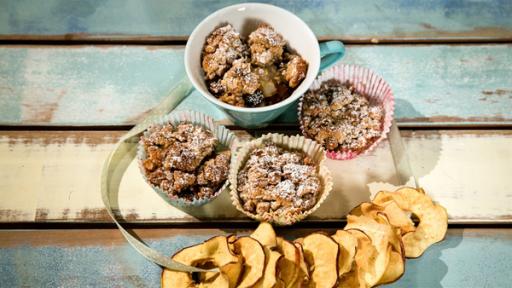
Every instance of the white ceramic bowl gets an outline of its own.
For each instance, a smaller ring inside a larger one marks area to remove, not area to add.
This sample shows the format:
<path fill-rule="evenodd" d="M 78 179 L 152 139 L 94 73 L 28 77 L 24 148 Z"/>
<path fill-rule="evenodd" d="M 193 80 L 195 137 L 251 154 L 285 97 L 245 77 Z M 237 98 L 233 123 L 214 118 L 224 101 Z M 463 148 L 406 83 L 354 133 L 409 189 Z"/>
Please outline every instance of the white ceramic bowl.
<path fill-rule="evenodd" d="M 315 79 L 321 68 L 327 68 L 343 56 L 343 46 L 340 41 L 323 43 L 321 49 L 313 32 L 301 19 L 289 11 L 272 5 L 253 3 L 244 3 L 223 8 L 215 12 L 203 20 L 194 30 L 188 40 L 185 50 L 185 66 L 188 77 L 198 91 L 208 100 L 227 113 L 230 118 L 238 125 L 245 127 L 263 127 L 282 113 L 306 91 Z M 220 101 L 208 91 L 204 78 L 204 73 L 201 66 L 201 53 L 207 36 L 216 28 L 223 24 L 229 23 L 245 38 L 262 22 L 269 24 L 284 37 L 290 47 L 303 57 L 309 65 L 306 77 L 294 91 L 292 95 L 283 101 L 269 106 L 252 108 L 234 106 Z M 321 50 L 327 57 L 321 63 Z"/>

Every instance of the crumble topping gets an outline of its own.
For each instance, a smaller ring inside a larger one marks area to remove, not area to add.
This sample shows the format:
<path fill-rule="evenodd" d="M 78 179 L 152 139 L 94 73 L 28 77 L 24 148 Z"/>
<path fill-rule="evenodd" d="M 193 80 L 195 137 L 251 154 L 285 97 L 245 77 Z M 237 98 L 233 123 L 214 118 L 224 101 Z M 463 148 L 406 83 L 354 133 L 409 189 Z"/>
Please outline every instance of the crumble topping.
<path fill-rule="evenodd" d="M 206 40 L 203 50 L 202 66 L 207 79 L 212 79 L 218 76 L 222 76 L 224 72 L 228 69 L 233 62 L 237 59 L 248 56 L 248 46 L 240 39 L 240 34 L 229 24 L 215 29 Z"/>
<path fill-rule="evenodd" d="M 250 34 L 248 42 L 250 47 L 251 55 L 251 60 L 253 64 L 260 66 L 267 66 L 275 62 L 279 61 L 282 57 L 283 52 L 286 42 L 280 34 L 276 33 L 272 27 L 266 24 L 261 24 L 257 29 Z"/>
<path fill-rule="evenodd" d="M 170 196 L 183 198 L 189 200 L 213 197 L 227 179 L 231 154 L 229 150 L 219 152 L 215 151 L 218 146 L 218 140 L 211 132 L 202 127 L 187 123 L 181 123 L 175 127 L 170 124 L 149 126 L 146 134 L 141 137 L 141 141 L 147 156 L 142 162 L 145 174 L 149 182 L 153 185 L 160 188 Z"/>
<path fill-rule="evenodd" d="M 306 76 L 308 65 L 306 61 L 299 55 L 290 51 L 286 46 L 286 40 L 268 24 L 260 24 L 257 29 L 250 33 L 246 43 L 232 25 L 228 24 L 214 30 L 206 39 L 202 54 L 202 67 L 205 74 L 206 85 L 211 93 L 220 100 L 231 105 L 243 107 L 260 107 L 275 104 L 289 97 Z"/>
<path fill-rule="evenodd" d="M 307 137 L 314 139 L 329 150 L 344 151 L 362 151 L 368 147 L 380 137 L 382 130 L 384 115 L 384 110 L 382 106 L 370 103 L 367 97 L 356 92 L 353 86 L 341 83 L 338 80 L 332 79 L 323 82 L 318 90 L 310 90 L 303 96 L 302 119 L 305 133 Z"/>
<path fill-rule="evenodd" d="M 322 185 L 317 170 L 317 165 L 304 153 L 297 151 L 290 151 L 267 142 L 263 147 L 254 149 L 250 154 L 249 158 L 237 176 L 237 191 L 240 197 L 243 208 L 249 212 L 257 214 L 269 221 L 276 217 L 284 215 L 291 216 L 300 214 L 314 207 L 319 197 Z"/>

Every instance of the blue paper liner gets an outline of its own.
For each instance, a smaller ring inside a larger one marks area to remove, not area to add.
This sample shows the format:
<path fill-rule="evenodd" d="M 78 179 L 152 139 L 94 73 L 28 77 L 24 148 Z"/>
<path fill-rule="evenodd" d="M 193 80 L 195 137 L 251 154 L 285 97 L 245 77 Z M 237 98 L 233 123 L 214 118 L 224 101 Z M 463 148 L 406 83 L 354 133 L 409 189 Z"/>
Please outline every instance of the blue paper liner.
<path fill-rule="evenodd" d="M 215 124 L 214 119 L 209 116 L 199 112 L 193 111 L 177 111 L 161 117 L 152 124 L 157 125 L 171 124 L 175 126 L 181 123 L 189 123 L 201 126 L 211 131 L 218 140 L 221 148 L 228 149 L 231 151 L 231 162 L 233 162 L 235 149 L 237 140 L 235 134 L 225 127 L 220 125 Z M 168 203 L 174 206 L 183 208 L 188 207 L 198 207 L 207 204 L 213 200 L 225 190 L 227 190 L 229 184 L 227 179 L 219 190 L 211 197 L 199 199 L 189 200 L 167 194 L 163 189 L 150 183 L 146 177 L 145 170 L 142 164 L 147 156 L 141 141 L 139 141 L 137 149 L 137 156 L 139 168 L 144 179 L 153 189 L 158 195 Z M 148 137 L 148 131 L 146 130 L 143 135 Z M 215 147 L 218 151 L 219 146 Z"/>

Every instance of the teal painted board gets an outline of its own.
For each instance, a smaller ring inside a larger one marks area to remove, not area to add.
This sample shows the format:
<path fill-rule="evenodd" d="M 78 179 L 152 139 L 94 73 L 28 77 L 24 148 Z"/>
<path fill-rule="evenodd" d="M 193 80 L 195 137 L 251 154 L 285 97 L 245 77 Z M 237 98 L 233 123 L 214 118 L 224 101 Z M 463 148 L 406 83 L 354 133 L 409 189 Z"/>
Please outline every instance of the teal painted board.
<path fill-rule="evenodd" d="M 366 66 L 380 74 L 392 87 L 395 97 L 395 117 L 401 122 L 414 124 L 421 121 L 425 125 L 433 124 L 444 125 L 456 122 L 470 124 L 479 123 L 498 124 L 502 122 L 510 122 L 512 118 L 512 45 L 497 45 L 468 46 L 448 45 L 446 46 L 388 46 L 375 48 L 366 46 L 356 48 L 354 53 L 348 52 L 346 62 Z"/>
<path fill-rule="evenodd" d="M 512 240 L 509 235 L 506 239 L 497 236 L 479 237 L 475 235 L 464 235 L 461 229 L 451 232 L 444 241 L 431 247 L 419 259 L 406 259 L 406 272 L 398 282 L 386 286 L 389 287 L 462 287 L 510 287 L 511 276 L 509 272 L 512 267 L 510 259 L 512 255 Z"/>
<path fill-rule="evenodd" d="M 0 100 L 2 112 L 2 124 L 20 124 L 24 122 L 34 124 L 53 123 L 59 125 L 112 125 L 137 122 L 138 118 L 157 104 L 185 74 L 182 51 L 177 52 L 172 49 L 159 49 L 152 51 L 139 47 L 120 47 L 112 48 L 90 47 L 73 48 L 42 47 L 38 48 L 4 48 L 0 54 L 0 88 Z"/>
<path fill-rule="evenodd" d="M 512 39 L 512 3 L 507 0 L 468 1 L 450 0 L 430 0 L 421 2 L 410 0 L 395 1 L 391 0 L 355 1 L 343 0 L 301 0 L 297 1 L 281 0 L 259 1 L 276 5 L 294 12 L 305 21 L 320 39 L 338 38 L 369 41 L 373 39 L 389 40 L 398 39 L 474 39 Z M 120 39 L 124 38 L 145 39 L 157 38 L 170 39 L 185 39 L 201 20 L 217 9 L 243 1 L 228 0 L 218 1 L 196 0 L 191 1 L 183 0 L 172 1 L 102 0 L 81 1 L 61 0 L 33 1 L 27 0 L 0 0 L 0 37 L 5 39 L 50 36 L 55 39 Z"/>
<path fill-rule="evenodd" d="M 24 49 L 14 49 L 9 51 L 3 50 L 0 54 L 0 109 L 2 116 L 0 116 L 2 118 L 1 122 L 6 123 L 15 123 L 23 119 L 22 112 L 22 86 L 24 81 L 20 79 L 19 71 L 24 71 L 24 59 L 26 59 L 28 50 Z"/>
<path fill-rule="evenodd" d="M 2 287 L 159 287 L 161 269 L 138 254 L 128 245 L 114 246 L 57 247 L 53 246 L 32 248 L 28 247 L 8 248 L 0 250 L 0 279 Z M 149 242 L 148 245 L 160 251 L 177 251 L 183 247 L 204 241 L 207 237 L 201 236 L 191 236 L 183 237 L 177 236 L 170 239 Z"/>
<path fill-rule="evenodd" d="M 136 123 L 168 94 L 170 90 L 185 74 L 183 63 L 183 47 L 171 46 L 1 46 L 0 54 L 0 125 L 131 125 Z M 512 44 L 495 45 L 436 45 L 348 46 L 344 62 L 369 67 L 384 77 L 393 89 L 396 99 L 396 109 L 395 116 L 401 125 L 413 125 L 512 124 Z M 202 97 L 198 92 L 193 92 L 178 109 L 194 109 L 210 114 L 220 121 L 225 115 Z M 296 108 L 292 107 L 278 122 L 296 123 Z"/>
<path fill-rule="evenodd" d="M 66 236 L 41 240 L 44 244 L 27 243 L 24 235 L 39 233 L 39 237 L 45 237 L 45 230 L 37 232 L 5 231 L 1 233 L 12 233 L 19 235 L 19 243 L 7 245 L 0 243 L 0 282 L 3 287 L 159 287 L 161 269 L 138 254 L 127 244 L 119 240 L 120 236 L 109 232 L 110 238 L 106 238 L 108 232 L 80 231 L 62 231 Z M 444 241 L 429 248 L 421 258 L 407 260 L 405 275 L 398 281 L 386 287 L 509 287 L 511 278 L 509 273 L 512 268 L 512 229 L 450 229 L 447 237 Z M 166 251 L 170 254 L 185 246 L 196 244 L 220 232 L 188 230 L 182 236 L 175 232 L 173 236 L 150 238 L 144 238 L 150 246 L 160 251 Z M 303 236 L 313 231 L 287 231 L 283 234 L 289 238 Z M 84 233 L 90 233 L 99 237 L 96 241 L 76 239 L 72 236 L 88 238 Z M 225 233 L 233 233 L 232 229 Z"/>

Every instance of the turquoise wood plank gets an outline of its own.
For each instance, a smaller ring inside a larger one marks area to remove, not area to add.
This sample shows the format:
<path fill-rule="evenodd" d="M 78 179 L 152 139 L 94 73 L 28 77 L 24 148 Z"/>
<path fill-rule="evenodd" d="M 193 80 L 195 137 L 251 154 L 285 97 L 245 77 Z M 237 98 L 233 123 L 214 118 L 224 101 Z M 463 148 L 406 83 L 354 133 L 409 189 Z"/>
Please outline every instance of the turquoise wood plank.
<path fill-rule="evenodd" d="M 0 232 L 4 240 L 0 240 L 0 284 L 6 287 L 159 287 L 161 268 L 148 262 L 121 239 L 119 234 L 112 230 L 74 230 L 55 232 L 42 230 L 33 232 L 21 231 L 4 231 Z M 406 274 L 398 281 L 386 287 L 509 287 L 512 251 L 512 229 L 450 229 L 447 238 L 442 242 L 433 246 L 420 258 L 406 261 Z M 143 233 L 139 232 L 149 245 L 161 251 L 167 251 L 171 254 L 182 247 L 198 243 L 212 236 L 223 232 L 197 229 L 177 232 L 163 233 L 147 230 Z M 280 233 L 291 239 L 313 231 L 303 229 L 292 231 L 287 229 Z M 223 233 L 234 233 L 232 229 Z M 34 239 L 41 236 L 41 240 Z"/>
<path fill-rule="evenodd" d="M 402 39 L 413 40 L 436 39 L 512 39 L 512 6 L 509 0 L 468 1 L 450 0 L 430 0 L 421 2 L 409 0 L 396 1 L 390 0 L 359 1 L 339 0 L 303 0 L 297 1 L 272 0 L 259 2 L 270 3 L 291 10 L 309 24 L 319 38 L 342 38 L 348 40 L 361 40 L 368 41 L 372 39 L 391 40 Z M 123 38 L 146 39 L 156 38 L 171 39 L 184 39 L 202 19 L 219 8 L 244 1 L 228 0 L 219 1 L 187 0 L 170 1 L 104 0 L 82 1 L 56 0 L 38 1 L 0 0 L 0 38 L 24 38 L 50 36 L 55 39 L 119 39 Z"/>
<path fill-rule="evenodd" d="M 118 46 L 111 47 L 97 46 L 2 46 L 0 52 L 0 125 L 130 125 L 136 123 L 166 95 L 174 84 L 185 75 L 183 64 L 183 49 L 178 47 Z M 447 125 L 512 124 L 512 44 L 496 45 L 349 46 L 343 62 L 370 67 L 385 78 L 393 88 L 396 99 L 396 117 L 401 125 Z M 179 108 L 204 111 L 219 120 L 226 118 L 224 114 L 200 96 L 195 91 Z M 291 108 L 278 122 L 296 123 L 296 108 Z"/>

